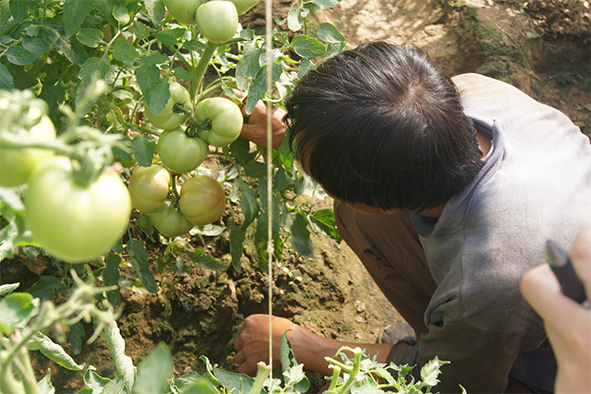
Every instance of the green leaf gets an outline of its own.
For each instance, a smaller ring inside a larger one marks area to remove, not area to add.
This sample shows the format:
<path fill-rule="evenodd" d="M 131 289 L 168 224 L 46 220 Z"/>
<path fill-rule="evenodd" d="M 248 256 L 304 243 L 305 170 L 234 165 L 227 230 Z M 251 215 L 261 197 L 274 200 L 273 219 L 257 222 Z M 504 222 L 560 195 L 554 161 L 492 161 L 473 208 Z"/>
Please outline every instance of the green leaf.
<path fill-rule="evenodd" d="M 154 157 L 155 142 L 152 138 L 146 135 L 137 135 L 132 141 L 132 145 L 133 153 L 137 160 L 138 164 L 144 167 L 148 167 L 152 165 L 153 155 Z"/>
<path fill-rule="evenodd" d="M 313 244 L 310 238 L 310 234 L 308 229 L 306 220 L 302 214 L 298 213 L 294 219 L 290 229 L 291 236 L 290 234 L 289 240 L 295 251 L 304 257 L 313 258 Z"/>
<path fill-rule="evenodd" d="M 163 0 L 145 0 L 144 3 L 149 16 L 151 20 L 155 27 L 158 27 L 164 19 L 166 10 L 164 5 Z"/>
<path fill-rule="evenodd" d="M 281 364 L 286 387 L 286 389 L 290 388 L 293 392 L 306 393 L 310 387 L 310 383 L 303 370 L 303 364 L 299 364 L 296 359 L 291 345 L 287 337 L 287 331 L 283 333 L 283 334 L 280 344 L 280 348 Z"/>
<path fill-rule="evenodd" d="M 180 67 L 178 67 L 173 69 L 173 72 L 175 76 L 179 79 L 181 79 L 189 81 L 195 81 L 197 80 L 195 76 L 184 68 Z"/>
<path fill-rule="evenodd" d="M 162 111 L 166 105 L 171 96 L 170 91 L 169 84 L 165 79 L 161 79 L 154 83 L 151 87 L 148 95 L 144 94 L 145 99 L 150 109 L 155 115 L 159 115 Z"/>
<path fill-rule="evenodd" d="M 82 339 L 84 339 L 86 335 L 84 328 L 80 322 L 75 323 L 77 324 L 72 325 L 67 333 L 67 336 L 72 348 L 72 353 L 76 355 L 80 354 L 82 346 Z"/>
<path fill-rule="evenodd" d="M 330 236 L 337 241 L 340 242 L 342 239 L 336 227 L 336 220 L 332 209 L 326 208 L 328 209 L 324 209 L 312 212 L 310 215 L 311 220 L 325 233 Z"/>
<path fill-rule="evenodd" d="M 49 52 L 51 48 L 47 45 L 44 41 L 37 37 L 31 37 L 27 36 L 23 38 L 22 47 L 34 55 L 41 55 Z"/>
<path fill-rule="evenodd" d="M 196 379 L 184 384 L 181 389 L 181 394 L 218 394 L 220 393 L 215 387 L 208 377 L 198 377 Z"/>
<path fill-rule="evenodd" d="M 119 375 L 105 385 L 100 394 L 123 394 L 128 392 L 125 385 L 125 378 L 123 375 Z"/>
<path fill-rule="evenodd" d="M 0 63 L 0 89 L 10 90 L 14 89 L 14 81 L 12 76 L 4 64 Z"/>
<path fill-rule="evenodd" d="M 102 278 L 105 286 L 110 286 L 117 285 L 118 287 L 120 277 L 119 266 L 121 260 L 120 256 L 112 252 L 109 252 L 106 257 L 106 265 L 103 271 Z M 114 306 L 118 306 L 121 300 L 121 295 L 119 289 L 107 292 L 107 298 L 110 303 Z"/>
<path fill-rule="evenodd" d="M 17 289 L 20 285 L 20 283 L 10 283 L 12 284 L 8 284 L 0 285 L 0 296 L 3 296 L 12 292 Z"/>
<path fill-rule="evenodd" d="M 56 291 L 66 292 L 66 288 L 59 278 L 52 276 L 44 276 L 39 279 L 32 287 L 26 291 L 36 298 L 44 299 L 48 299 L 52 297 Z"/>
<path fill-rule="evenodd" d="M 449 361 L 440 361 L 436 355 L 435 357 L 427 363 L 422 367 L 420 373 L 422 382 L 432 387 L 437 385 L 439 381 L 438 377 L 441 372 L 440 369 L 442 365 L 449 364 Z"/>
<path fill-rule="evenodd" d="M 171 29 L 159 32 L 153 34 L 156 38 L 167 46 L 171 48 L 175 47 L 178 39 L 184 35 L 186 31 L 184 28 L 174 28 L 176 29 Z"/>
<path fill-rule="evenodd" d="M 318 9 L 325 9 L 332 8 L 339 4 L 341 0 L 311 0 L 311 1 L 313 8 Z"/>
<path fill-rule="evenodd" d="M 236 72 L 236 78 L 237 88 L 243 91 L 247 91 L 251 82 L 258 72 L 261 67 L 259 61 L 260 56 L 263 54 L 263 50 L 259 48 L 255 47 L 251 44 L 246 44 L 242 56 L 237 65 Z"/>
<path fill-rule="evenodd" d="M 244 101 L 245 105 L 245 111 L 247 114 L 251 114 L 259 100 L 263 97 L 266 92 L 266 67 L 259 69 L 249 87 L 248 91 L 248 95 Z"/>
<path fill-rule="evenodd" d="M 333 43 L 342 42 L 346 41 L 345 37 L 340 32 L 333 24 L 329 23 L 322 23 L 317 30 L 317 34 L 319 38 L 323 41 Z"/>
<path fill-rule="evenodd" d="M 190 258 L 204 268 L 215 271 L 219 271 L 227 269 L 227 264 L 216 259 L 212 256 L 201 249 L 197 249 L 194 255 Z"/>
<path fill-rule="evenodd" d="M 86 0 L 82 1 L 78 0 L 66 0 L 63 6 L 64 16 L 63 20 L 66 37 L 70 37 L 81 26 L 85 19 L 90 13 L 94 2 L 93 0 Z"/>
<path fill-rule="evenodd" d="M 133 267 L 139 279 L 149 292 L 153 293 L 157 293 L 159 289 L 149 266 L 149 255 L 144 244 L 140 241 L 131 238 L 127 245 L 127 250 Z"/>
<path fill-rule="evenodd" d="M 231 372 L 215 367 L 214 366 L 213 371 L 214 376 L 221 382 L 222 386 L 230 392 L 238 392 L 249 393 L 251 389 L 254 382 L 253 378 L 249 376 L 244 374 Z"/>
<path fill-rule="evenodd" d="M 10 11 L 13 17 L 16 22 L 21 22 L 28 15 L 28 11 L 29 1 L 27 0 L 9 0 Z"/>
<path fill-rule="evenodd" d="M 103 377 L 96 373 L 92 368 L 87 369 L 84 375 L 83 379 L 84 383 L 88 388 L 92 389 L 92 392 L 102 392 L 102 390 L 111 380 Z"/>
<path fill-rule="evenodd" d="M 133 30 L 136 36 L 141 40 L 143 40 L 149 38 L 152 33 L 153 29 L 150 28 L 150 27 L 138 20 L 135 20 L 133 24 Z"/>
<path fill-rule="evenodd" d="M 115 321 L 111 321 L 105 328 L 105 336 L 118 372 L 122 375 L 128 388 L 130 388 L 134 386 L 136 375 L 136 368 L 133 364 L 133 360 L 125 354 L 125 342 Z"/>
<path fill-rule="evenodd" d="M 159 52 L 153 52 L 148 55 L 137 59 L 137 63 L 141 64 L 148 67 L 153 66 L 160 64 L 167 63 L 169 59 L 169 57 Z M 156 67 L 156 76 L 159 77 L 160 72 Z"/>
<path fill-rule="evenodd" d="M 161 393 L 166 392 L 165 388 L 169 377 L 172 371 L 172 356 L 167 346 L 163 343 L 159 343 L 157 346 L 139 366 L 135 385 L 133 389 L 133 394 L 144 394 Z"/>
<path fill-rule="evenodd" d="M 27 65 L 33 63 L 37 58 L 37 56 L 20 46 L 15 45 L 10 47 L 6 52 L 6 56 L 8 61 L 13 64 L 20 66 Z"/>
<path fill-rule="evenodd" d="M 137 58 L 138 54 L 134 46 L 121 37 L 118 37 L 113 44 L 113 57 L 118 60 L 125 64 L 132 65 L 136 58 Z"/>
<path fill-rule="evenodd" d="M 303 24 L 304 18 L 309 14 L 309 9 L 302 6 L 298 6 L 298 5 L 294 3 L 288 12 L 288 19 L 287 17 L 288 24 L 288 28 L 292 31 L 296 31 L 300 30 Z"/>
<path fill-rule="evenodd" d="M 39 299 L 34 299 L 31 294 L 19 292 L 8 295 L 0 301 L 0 331 L 6 334 L 11 333 L 16 327 L 23 326 L 34 316 L 38 313 L 39 305 Z"/>
<path fill-rule="evenodd" d="M 81 28 L 76 34 L 76 38 L 79 42 L 88 47 L 93 48 L 97 48 L 102 42 L 104 38 L 103 32 L 101 30 L 93 28 Z"/>
<path fill-rule="evenodd" d="M 232 220 L 227 225 L 229 233 L 230 245 L 230 252 L 232 261 L 232 265 L 235 271 L 239 273 L 242 272 L 241 263 L 241 259 L 243 252 L 243 246 L 245 239 L 245 232 Z"/>
<path fill-rule="evenodd" d="M 124 26 L 128 24 L 131 20 L 131 17 L 128 10 L 124 4 L 117 4 L 113 7 L 112 12 L 112 14 L 115 19 L 119 24 Z"/>
<path fill-rule="evenodd" d="M 303 35 L 299 35 L 294 38 L 289 46 L 300 56 L 306 58 L 311 58 L 323 55 L 326 51 L 326 46 L 316 39 L 308 36 Z"/>
<path fill-rule="evenodd" d="M 37 383 L 37 389 L 39 394 L 53 394 L 55 393 L 55 389 L 51 382 L 51 371 L 49 368 L 46 375 L 38 382 Z"/>
<path fill-rule="evenodd" d="M 90 57 L 81 67 L 78 76 L 81 80 L 92 80 L 93 75 L 97 78 L 102 79 L 106 76 L 110 68 L 110 64 L 108 59 L 104 58 Z"/>
<path fill-rule="evenodd" d="M 81 365 L 76 363 L 72 357 L 58 344 L 53 342 L 50 338 L 40 332 L 36 332 L 31 339 L 27 342 L 26 346 L 28 350 L 38 350 L 47 357 L 66 369 L 79 371 L 84 368 L 84 364 Z"/>
<path fill-rule="evenodd" d="M 10 9 L 10 7 L 9 0 L 0 0 L 0 27 L 4 26 L 8 21 L 12 15 Z"/>

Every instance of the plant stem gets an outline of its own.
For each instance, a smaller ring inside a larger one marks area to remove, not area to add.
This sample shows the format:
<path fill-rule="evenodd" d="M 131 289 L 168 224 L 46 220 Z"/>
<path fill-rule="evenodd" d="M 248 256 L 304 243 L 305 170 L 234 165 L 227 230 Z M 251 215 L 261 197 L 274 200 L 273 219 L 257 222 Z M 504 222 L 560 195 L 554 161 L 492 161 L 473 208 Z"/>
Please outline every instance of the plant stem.
<path fill-rule="evenodd" d="M 195 76 L 196 80 L 191 83 L 191 97 L 194 98 L 202 83 L 203 75 L 204 77 L 206 71 L 218 45 L 213 43 L 209 42 L 207 48 L 204 50 L 200 60 L 196 67 L 192 70 L 192 74 Z"/>
<path fill-rule="evenodd" d="M 264 362 L 257 363 L 258 368 L 256 377 L 254 382 L 248 394 L 259 394 L 261 391 L 265 382 L 271 371 L 270 367 L 266 366 Z"/>

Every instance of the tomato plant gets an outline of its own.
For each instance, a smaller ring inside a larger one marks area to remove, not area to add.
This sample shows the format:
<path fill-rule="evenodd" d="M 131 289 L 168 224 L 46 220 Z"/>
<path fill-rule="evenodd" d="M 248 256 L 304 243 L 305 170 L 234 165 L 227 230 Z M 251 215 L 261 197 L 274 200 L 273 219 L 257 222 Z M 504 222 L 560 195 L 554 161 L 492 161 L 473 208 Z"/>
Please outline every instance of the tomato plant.
<path fill-rule="evenodd" d="M 224 190 L 216 180 L 208 176 L 195 176 L 185 181 L 181 187 L 179 204 L 181 212 L 185 215 L 190 222 L 197 226 L 201 226 L 212 223 L 220 218 L 225 209 L 226 203 Z"/>
<path fill-rule="evenodd" d="M 129 180 L 129 189 L 131 197 L 132 206 L 141 212 L 148 214 L 157 211 L 163 204 L 169 192 L 171 179 L 169 172 L 163 167 L 159 165 L 153 165 L 149 167 L 139 167 L 135 169 Z"/>
<path fill-rule="evenodd" d="M 238 12 L 235 5 L 231 1 L 221 0 L 207 2 L 199 6 L 196 13 L 196 21 L 202 35 L 209 41 L 213 43 L 220 44 L 229 40 L 233 37 L 237 30 L 239 21 L 238 16 Z"/>
<path fill-rule="evenodd" d="M 206 142 L 200 138 L 196 137 L 189 137 L 181 128 L 173 130 L 167 130 L 162 133 L 158 139 L 158 153 L 163 164 L 177 173 L 183 174 L 195 170 L 205 159 L 209 152 L 208 147 Z"/>
<path fill-rule="evenodd" d="M 206 98 L 199 102 L 195 109 L 194 120 L 197 124 L 198 130 L 198 135 L 210 144 L 217 147 L 222 147 L 228 145 L 236 140 L 240 134 L 243 124 L 243 116 L 239 107 L 230 100 L 222 97 Z"/>
<path fill-rule="evenodd" d="M 145 107 L 145 113 L 149 121 L 156 127 L 166 130 L 174 129 L 182 125 L 188 117 L 186 108 L 190 105 L 191 99 L 188 90 L 177 82 L 171 82 L 169 86 L 170 94 L 170 98 L 166 103 L 163 109 L 159 113 L 155 114 L 147 104 Z"/>
<path fill-rule="evenodd" d="M 98 258 L 104 254 L 118 242 L 128 225 L 131 209 L 131 199 L 128 191 L 118 173 L 107 171 L 103 172 L 95 181 L 77 177 L 70 160 L 64 157 L 47 158 L 31 175 L 26 201 L 26 218 L 28 226 L 34 237 L 48 252 L 65 261 L 73 263 L 87 262 Z"/>

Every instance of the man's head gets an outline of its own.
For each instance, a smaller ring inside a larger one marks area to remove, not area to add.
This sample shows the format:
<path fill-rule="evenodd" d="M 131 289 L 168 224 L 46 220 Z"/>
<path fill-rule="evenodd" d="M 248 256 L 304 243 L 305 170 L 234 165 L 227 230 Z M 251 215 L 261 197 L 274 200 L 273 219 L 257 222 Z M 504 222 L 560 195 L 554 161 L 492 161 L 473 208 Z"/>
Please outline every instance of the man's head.
<path fill-rule="evenodd" d="M 464 115 L 455 85 L 424 53 L 416 49 L 379 42 L 365 44 L 326 61 L 301 79 L 286 102 L 287 115 L 285 119 L 296 142 L 298 160 L 302 162 L 307 172 L 321 184 L 330 195 L 346 203 L 359 203 L 384 210 L 403 209 L 418 211 L 442 205 L 474 178 L 482 165 L 472 122 Z"/>

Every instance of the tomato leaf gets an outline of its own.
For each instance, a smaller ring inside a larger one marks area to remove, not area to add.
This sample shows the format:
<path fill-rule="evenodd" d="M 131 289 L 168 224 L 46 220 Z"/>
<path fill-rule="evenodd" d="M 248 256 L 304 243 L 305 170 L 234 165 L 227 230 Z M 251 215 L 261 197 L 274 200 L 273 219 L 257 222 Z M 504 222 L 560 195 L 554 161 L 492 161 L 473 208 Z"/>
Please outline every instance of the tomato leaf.
<path fill-rule="evenodd" d="M 336 221 L 333 210 L 328 208 L 326 209 L 319 210 L 311 213 L 311 220 L 325 233 L 330 236 L 337 241 L 340 242 L 342 239 L 339 233 L 336 228 Z"/>
<path fill-rule="evenodd" d="M 0 296 L 3 296 L 12 292 L 17 289 L 20 285 L 20 283 L 16 282 L 18 283 L 15 283 L 0 285 Z"/>
<path fill-rule="evenodd" d="M 311 1 L 313 8 L 318 9 L 326 9 L 334 7 L 339 4 L 342 0 L 311 0 Z"/>
<path fill-rule="evenodd" d="M 39 299 L 34 299 L 32 295 L 28 293 L 14 293 L 8 295 L 0 301 L 0 331 L 6 334 L 10 333 L 17 327 L 26 324 L 31 318 L 37 314 L 39 307 Z"/>
<path fill-rule="evenodd" d="M 295 251 L 302 255 L 302 256 L 312 258 L 313 256 L 313 244 L 310 238 L 310 233 L 307 227 L 307 222 L 302 214 L 298 213 L 295 217 L 290 229 L 289 230 L 291 234 L 289 240 Z"/>
<path fill-rule="evenodd" d="M 149 292 L 154 293 L 158 292 L 159 288 L 149 267 L 149 255 L 143 242 L 131 238 L 127 245 L 127 250 L 133 267 L 139 279 Z"/>
<path fill-rule="evenodd" d="M 145 4 L 146 9 L 151 20 L 155 27 L 158 27 L 165 17 L 166 10 L 164 4 L 162 0 L 145 0 L 144 4 Z"/>
<path fill-rule="evenodd" d="M 106 257 L 106 266 L 103 272 L 102 276 L 105 286 L 109 286 L 118 285 L 120 277 L 119 266 L 121 260 L 120 256 L 114 253 L 109 252 Z M 107 298 L 110 303 L 114 306 L 118 306 L 121 300 L 120 290 L 113 290 L 106 293 Z"/>
<path fill-rule="evenodd" d="M 317 34 L 319 38 L 323 41 L 331 43 L 343 42 L 346 41 L 345 37 L 340 32 L 337 27 L 330 23 L 322 23 L 317 30 Z"/>
<path fill-rule="evenodd" d="M 0 89 L 10 90 L 14 89 L 14 83 L 12 75 L 9 72 L 5 65 L 4 65 L 0 63 Z"/>
<path fill-rule="evenodd" d="M 131 65 L 134 61 L 137 58 L 138 54 L 134 46 L 128 42 L 123 38 L 119 37 L 113 44 L 113 57 L 118 60 L 125 64 Z"/>
<path fill-rule="evenodd" d="M 54 342 L 49 337 L 37 331 L 27 343 L 26 346 L 28 350 L 38 350 L 47 357 L 58 364 L 67 369 L 79 371 L 84 368 L 84 364 L 81 365 L 76 363 L 74 359 L 64 350 L 62 346 Z"/>
<path fill-rule="evenodd" d="M 245 232 L 232 220 L 227 225 L 229 233 L 230 245 L 230 251 L 233 269 L 238 273 L 242 273 L 241 261 L 243 246 L 245 239 Z"/>
<path fill-rule="evenodd" d="M 13 64 L 21 66 L 30 64 L 34 62 L 37 58 L 37 56 L 20 46 L 15 45 L 8 48 L 6 52 L 6 57 L 9 62 Z"/>
<path fill-rule="evenodd" d="M 303 35 L 299 35 L 294 38 L 289 46 L 300 56 L 306 58 L 313 58 L 318 56 L 322 56 L 326 51 L 326 46 L 316 39 L 308 36 Z"/>
<path fill-rule="evenodd" d="M 94 1 L 92 0 L 86 0 L 82 1 L 78 0 L 66 0 L 63 6 L 64 16 L 63 20 L 66 37 L 70 37 L 82 24 L 91 11 Z"/>
<path fill-rule="evenodd" d="M 136 382 L 133 388 L 133 394 L 146 394 L 166 392 L 165 388 L 169 377 L 172 371 L 172 355 L 165 343 L 159 343 L 155 349 L 151 351 L 147 358 L 139 364 Z"/>
<path fill-rule="evenodd" d="M 136 158 L 138 163 L 143 167 L 149 167 L 152 163 L 154 153 L 155 143 L 153 139 L 145 135 L 137 135 L 132 141 L 132 147 L 134 155 Z"/>

